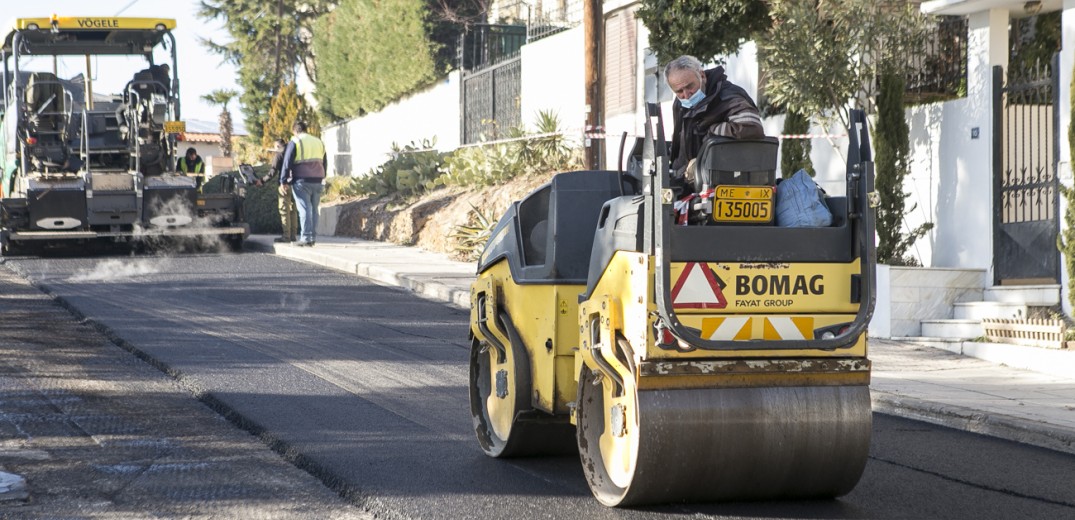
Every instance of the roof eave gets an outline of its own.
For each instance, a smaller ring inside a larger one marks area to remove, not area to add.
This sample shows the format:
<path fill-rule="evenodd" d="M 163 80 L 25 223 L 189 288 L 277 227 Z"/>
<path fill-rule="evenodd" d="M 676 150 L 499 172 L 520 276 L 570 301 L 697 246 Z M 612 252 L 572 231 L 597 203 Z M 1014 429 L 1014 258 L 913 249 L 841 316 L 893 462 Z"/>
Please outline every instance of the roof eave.
<path fill-rule="evenodd" d="M 1012 9 L 1021 8 L 1025 2 L 1009 0 L 930 0 L 921 3 L 920 9 L 923 13 L 933 15 L 966 15 L 998 8 L 1007 8 Z"/>

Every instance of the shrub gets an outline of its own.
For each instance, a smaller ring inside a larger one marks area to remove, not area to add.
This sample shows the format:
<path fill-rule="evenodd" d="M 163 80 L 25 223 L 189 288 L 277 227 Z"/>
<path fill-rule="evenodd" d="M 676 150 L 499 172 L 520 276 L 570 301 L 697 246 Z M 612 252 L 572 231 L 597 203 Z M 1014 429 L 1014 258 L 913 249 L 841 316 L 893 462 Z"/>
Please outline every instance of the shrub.
<path fill-rule="evenodd" d="M 815 175 L 810 156 L 812 145 L 810 139 L 783 139 L 781 143 L 781 174 L 783 178 L 789 178 L 801 169 L 805 169 L 811 177 Z M 807 134 L 810 128 L 809 119 L 798 112 L 793 110 L 787 110 L 782 133 L 786 135 Z"/>
<path fill-rule="evenodd" d="M 472 204 L 467 223 L 456 227 L 450 236 L 455 242 L 454 251 L 467 261 L 476 261 L 483 250 L 497 222 L 491 211 L 483 211 Z"/>
<path fill-rule="evenodd" d="M 1059 188 L 1065 207 L 1061 232 L 1057 238 L 1057 246 L 1061 253 L 1065 269 L 1068 276 L 1067 285 L 1067 297 L 1070 305 L 1075 306 L 1075 190 L 1060 183 Z M 1075 125 L 1069 125 L 1067 138 L 1069 150 L 1075 155 Z M 1070 114 L 1075 117 L 1075 102 L 1069 108 Z M 1070 84 L 1075 89 L 1075 76 Z"/>
<path fill-rule="evenodd" d="M 344 196 L 352 183 L 354 179 L 344 176 L 327 177 L 324 182 L 324 188 L 320 202 L 328 202 L 335 201 Z"/>
<path fill-rule="evenodd" d="M 893 265 L 916 265 L 917 259 L 907 253 L 915 242 L 933 228 L 933 222 L 927 222 L 904 234 L 905 215 L 915 210 L 917 205 L 906 208 L 906 199 L 909 195 L 904 189 L 904 183 L 910 172 L 909 155 L 909 132 L 903 102 L 905 83 L 902 74 L 887 72 L 880 76 L 880 92 L 878 96 L 878 121 L 874 131 L 875 165 L 875 187 L 880 198 L 876 210 L 877 263 Z"/>
<path fill-rule="evenodd" d="M 523 165 L 518 156 L 518 147 L 503 143 L 467 147 L 458 149 L 450 156 L 446 158 L 441 177 L 437 178 L 433 183 L 459 186 L 478 187 L 496 185 L 521 175 L 523 171 Z"/>
<path fill-rule="evenodd" d="M 522 175 L 567 171 L 581 167 L 581 154 L 579 150 L 570 146 L 560 129 L 559 119 L 552 111 L 540 111 L 537 118 L 537 132 L 529 135 L 521 128 L 510 129 L 508 133 L 510 140 L 503 142 L 481 144 L 458 149 L 444 160 L 443 175 L 435 180 L 433 184 L 440 184 L 475 187 L 496 185 Z"/>
<path fill-rule="evenodd" d="M 441 173 L 441 169 L 446 155 L 433 149 L 436 142 L 435 138 L 411 143 L 401 148 L 395 142 L 392 147 L 393 157 L 364 176 L 352 179 L 349 185 L 341 191 L 345 195 L 367 195 L 382 196 L 398 193 L 405 196 L 415 195 L 433 187 L 433 182 Z"/>

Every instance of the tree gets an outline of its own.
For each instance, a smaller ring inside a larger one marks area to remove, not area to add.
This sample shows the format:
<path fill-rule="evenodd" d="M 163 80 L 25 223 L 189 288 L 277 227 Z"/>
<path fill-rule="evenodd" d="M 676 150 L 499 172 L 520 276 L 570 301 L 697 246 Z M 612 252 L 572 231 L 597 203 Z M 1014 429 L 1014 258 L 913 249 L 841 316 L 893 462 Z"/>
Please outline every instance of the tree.
<path fill-rule="evenodd" d="M 313 47 L 318 58 L 317 97 L 319 109 L 330 118 L 340 119 L 378 110 L 402 96 L 424 87 L 453 68 L 460 33 L 475 20 L 483 2 L 475 0 L 341 0 L 335 10 L 318 20 L 315 25 Z"/>
<path fill-rule="evenodd" d="M 1058 186 L 1065 205 L 1061 232 L 1057 238 L 1057 246 L 1062 254 L 1066 272 L 1068 276 L 1067 284 L 1069 305 L 1075 307 L 1075 188 L 1070 187 L 1061 182 Z M 1068 124 L 1067 142 L 1070 154 L 1075 158 L 1075 124 Z M 1069 117 L 1075 118 L 1075 103 L 1071 103 L 1069 107 Z M 1075 89 L 1075 73 L 1068 88 Z"/>
<path fill-rule="evenodd" d="M 800 169 L 805 169 L 811 176 L 815 175 L 810 156 L 812 146 L 810 140 L 806 139 L 785 138 L 781 142 L 781 169 L 782 177 L 786 178 L 790 177 Z M 786 114 L 783 129 L 783 135 L 795 135 L 808 133 L 810 126 L 810 120 L 798 112 L 789 110 Z"/>
<path fill-rule="evenodd" d="M 917 261 L 907 257 L 907 252 L 916 240 L 925 235 L 934 225 L 930 222 L 924 223 L 907 234 L 902 233 L 906 213 L 915 210 L 915 205 L 906 210 L 906 199 L 909 195 L 904 189 L 904 181 L 910 172 L 909 157 L 910 152 L 909 131 L 903 102 L 906 84 L 903 75 L 893 68 L 888 68 L 882 73 L 879 83 L 877 124 L 874 129 L 875 169 L 875 188 L 879 197 L 876 209 L 877 263 L 893 265 L 914 265 Z"/>
<path fill-rule="evenodd" d="M 769 74 L 765 92 L 773 102 L 821 122 L 838 121 L 849 133 L 848 104 L 872 114 L 877 97 L 877 81 L 883 64 L 897 60 L 923 48 L 927 18 L 917 10 L 917 4 L 900 0 L 773 0 L 769 6 L 773 24 L 758 42 L 762 64 Z"/>
<path fill-rule="evenodd" d="M 227 106 L 230 101 L 238 95 L 238 92 L 228 89 L 218 89 L 200 97 L 213 105 L 218 105 L 222 107 L 222 110 L 218 117 L 221 141 L 220 146 L 223 157 L 232 157 L 232 135 L 233 129 L 232 118 Z"/>
<path fill-rule="evenodd" d="M 313 135 L 320 135 L 320 128 L 316 112 L 309 107 L 298 93 L 294 83 L 288 83 L 280 86 L 277 94 L 272 100 L 261 141 L 264 148 L 269 148 L 277 138 L 287 141 L 292 137 L 292 125 L 299 120 L 307 122 L 307 132 Z"/>
<path fill-rule="evenodd" d="M 238 67 L 238 82 L 243 90 L 239 98 L 248 130 L 255 139 L 260 139 L 268 113 L 270 102 L 279 86 L 285 83 L 294 82 L 299 66 L 303 67 L 308 77 L 315 80 L 317 73 L 314 56 L 311 50 L 312 27 L 314 20 L 329 11 L 335 0 L 202 0 L 198 15 L 205 20 L 222 20 L 232 38 L 232 42 L 202 41 L 212 51 Z"/>
<path fill-rule="evenodd" d="M 846 132 L 850 133 L 847 105 L 872 113 L 877 106 L 884 105 L 874 129 L 876 156 L 876 187 L 881 201 L 877 209 L 878 261 L 891 263 L 909 263 L 906 253 L 914 242 L 932 228 L 932 223 L 925 223 L 907 234 L 903 233 L 906 193 L 902 185 L 909 172 L 909 140 L 904 108 L 904 59 L 923 48 L 929 20 L 917 10 L 917 4 L 900 0 L 774 0 L 771 5 L 772 27 L 758 43 L 763 65 L 769 73 L 766 91 L 773 102 L 823 122 L 838 120 Z"/>
<path fill-rule="evenodd" d="M 722 55 L 736 53 L 743 42 L 753 38 L 755 34 L 766 30 L 770 24 L 768 2 L 761 0 L 644 0 L 636 14 L 651 33 L 650 40 L 651 48 L 660 62 L 665 63 L 683 54 L 693 55 L 704 63 Z"/>

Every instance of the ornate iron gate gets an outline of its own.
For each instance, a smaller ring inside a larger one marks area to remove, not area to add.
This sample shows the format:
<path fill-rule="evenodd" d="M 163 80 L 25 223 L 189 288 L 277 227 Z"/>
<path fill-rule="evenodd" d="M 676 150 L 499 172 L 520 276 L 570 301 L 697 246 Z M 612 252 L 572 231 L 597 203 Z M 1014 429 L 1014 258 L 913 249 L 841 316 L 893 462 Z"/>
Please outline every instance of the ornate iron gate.
<path fill-rule="evenodd" d="M 1009 72 L 1006 83 L 1002 67 L 994 67 L 993 131 L 994 209 L 994 281 L 995 285 L 1058 283 L 1060 276 L 1060 264 L 1056 241 L 1059 230 L 1058 168 L 1059 124 L 1057 109 L 1059 93 L 1058 76 L 1059 54 L 1053 58 L 1051 67 L 1039 67 L 1022 74 Z"/>

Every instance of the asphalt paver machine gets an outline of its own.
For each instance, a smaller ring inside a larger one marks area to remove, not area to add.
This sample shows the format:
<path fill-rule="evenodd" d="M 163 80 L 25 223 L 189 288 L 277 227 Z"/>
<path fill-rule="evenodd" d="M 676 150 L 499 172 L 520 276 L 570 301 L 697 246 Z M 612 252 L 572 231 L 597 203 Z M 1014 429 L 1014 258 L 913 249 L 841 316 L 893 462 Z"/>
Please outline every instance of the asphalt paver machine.
<path fill-rule="evenodd" d="M 197 178 L 175 171 L 178 137 L 186 128 L 180 117 L 179 78 L 173 19 L 142 18 L 57 17 L 16 19 L 0 50 L 3 65 L 3 110 L 0 128 L 0 241 L 6 255 L 42 246 L 112 242 L 153 243 L 175 241 L 199 245 L 222 244 L 237 250 L 250 231 L 242 216 L 243 185 L 232 183 L 226 193 L 200 193 Z M 103 95 L 94 91 L 95 81 L 117 84 L 117 60 L 122 71 L 120 92 Z M 80 62 L 84 56 L 85 69 L 73 77 L 63 78 L 58 63 Z M 141 70 L 130 74 L 132 60 Z"/>
<path fill-rule="evenodd" d="M 792 228 L 773 225 L 777 139 L 707 141 L 696 165 L 700 192 L 681 198 L 672 188 L 659 109 L 650 104 L 645 139 L 637 146 L 627 172 L 591 171 L 562 173 L 511 207 L 495 227 L 479 261 L 471 299 L 470 403 L 477 440 L 486 454 L 498 458 L 578 451 L 589 487 L 601 504 L 623 506 L 671 502 L 833 497 L 846 494 L 856 486 L 867 461 L 871 430 L 870 361 L 867 357 L 866 330 L 874 305 L 873 169 L 865 115 L 853 110 L 844 195 L 823 197 L 834 218 L 828 227 Z"/>

